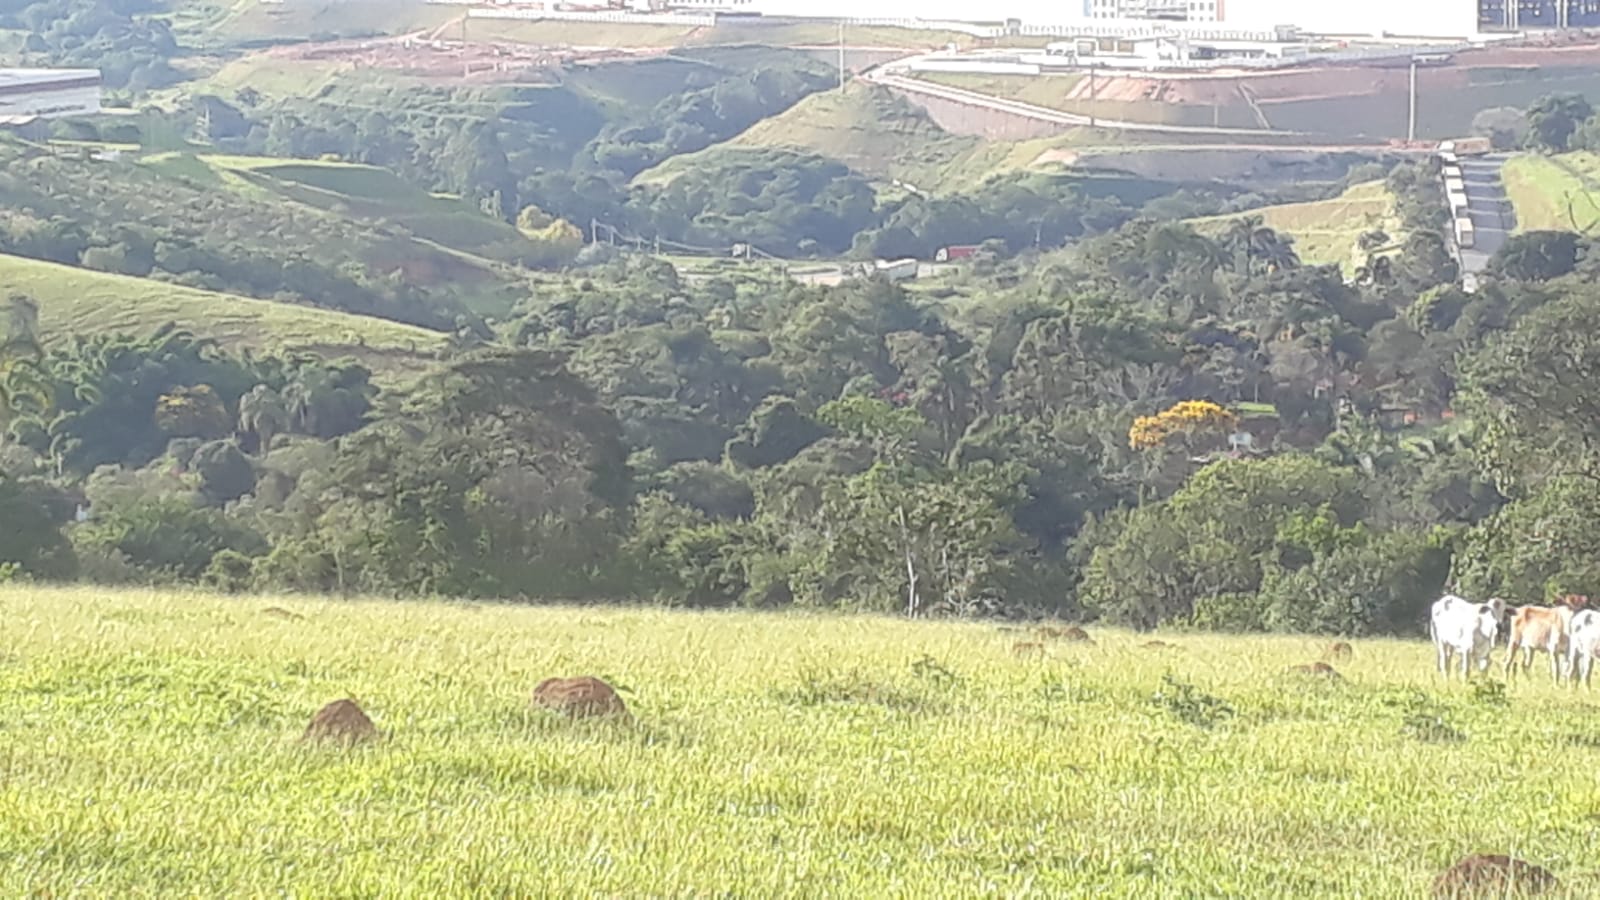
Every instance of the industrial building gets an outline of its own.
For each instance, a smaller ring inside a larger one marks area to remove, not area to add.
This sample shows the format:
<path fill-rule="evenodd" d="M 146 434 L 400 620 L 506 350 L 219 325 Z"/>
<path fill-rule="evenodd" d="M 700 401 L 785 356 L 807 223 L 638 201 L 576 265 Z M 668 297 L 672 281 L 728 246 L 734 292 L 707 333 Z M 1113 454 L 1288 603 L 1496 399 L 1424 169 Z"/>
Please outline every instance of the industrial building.
<path fill-rule="evenodd" d="M 95 69 L 0 69 L 0 124 L 18 124 L 41 118 L 95 114 L 101 111 L 101 73 Z"/>
<path fill-rule="evenodd" d="M 893 0 L 650 0 L 650 5 L 674 9 L 724 12 L 767 16 L 867 20 L 914 20 L 979 23 L 1017 22 L 1024 26 L 1062 27 L 1095 23 L 1204 23 L 1244 31 L 1264 31 L 1289 25 L 1314 36 L 1464 38 L 1487 32 L 1600 27 L 1600 0 L 1313 0 L 1066 0 Z"/>
<path fill-rule="evenodd" d="M 1479 0 L 1479 24 L 1484 31 L 1562 28 L 1587 28 L 1600 27 L 1600 0 Z"/>

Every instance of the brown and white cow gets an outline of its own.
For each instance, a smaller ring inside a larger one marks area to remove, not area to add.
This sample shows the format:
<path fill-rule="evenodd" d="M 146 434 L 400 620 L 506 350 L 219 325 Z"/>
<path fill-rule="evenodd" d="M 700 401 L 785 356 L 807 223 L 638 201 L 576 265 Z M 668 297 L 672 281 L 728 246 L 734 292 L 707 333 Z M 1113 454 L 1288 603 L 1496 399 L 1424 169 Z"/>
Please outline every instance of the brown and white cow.
<path fill-rule="evenodd" d="M 1520 648 L 1523 656 L 1521 669 L 1525 672 L 1530 668 L 1535 650 L 1549 653 L 1553 680 L 1561 679 L 1561 664 L 1568 651 L 1568 639 L 1574 615 L 1588 605 L 1589 597 L 1569 594 L 1560 598 L 1555 606 L 1523 606 L 1510 609 L 1510 622 L 1508 648 L 1504 669 L 1508 678 L 1514 673 L 1517 654 Z"/>

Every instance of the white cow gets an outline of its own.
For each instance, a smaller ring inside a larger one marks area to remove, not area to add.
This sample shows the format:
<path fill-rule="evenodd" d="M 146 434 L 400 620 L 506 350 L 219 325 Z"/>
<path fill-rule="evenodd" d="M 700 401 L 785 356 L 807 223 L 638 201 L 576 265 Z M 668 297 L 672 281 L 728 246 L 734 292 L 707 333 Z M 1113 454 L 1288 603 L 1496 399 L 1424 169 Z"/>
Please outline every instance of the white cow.
<path fill-rule="evenodd" d="M 1584 610 L 1574 616 L 1570 625 L 1568 647 L 1568 674 L 1575 686 L 1580 677 L 1587 687 L 1589 683 L 1595 658 L 1600 657 L 1600 612 L 1593 610 Z"/>
<path fill-rule="evenodd" d="M 1501 622 L 1505 615 L 1506 606 L 1503 600 L 1495 598 L 1481 605 L 1452 594 L 1447 594 L 1432 605 L 1430 632 L 1436 648 L 1440 673 L 1448 677 L 1449 665 L 1454 654 L 1460 653 L 1462 678 L 1469 678 L 1469 664 L 1475 661 L 1480 672 L 1486 670 L 1489 664 L 1489 656 L 1497 640 Z"/>

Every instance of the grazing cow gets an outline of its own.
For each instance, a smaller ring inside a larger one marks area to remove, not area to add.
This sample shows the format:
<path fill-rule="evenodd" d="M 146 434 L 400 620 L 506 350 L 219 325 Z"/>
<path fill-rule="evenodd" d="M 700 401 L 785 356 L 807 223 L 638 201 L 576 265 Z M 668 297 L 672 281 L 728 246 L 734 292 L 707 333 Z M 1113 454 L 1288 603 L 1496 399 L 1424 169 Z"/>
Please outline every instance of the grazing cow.
<path fill-rule="evenodd" d="M 1575 684 L 1580 678 L 1588 687 L 1594 662 L 1600 654 L 1600 612 L 1586 609 L 1575 614 L 1571 620 L 1568 647 L 1568 674 Z"/>
<path fill-rule="evenodd" d="M 1509 679 L 1514 672 L 1517 654 L 1521 649 L 1523 656 L 1521 669 L 1525 672 L 1530 668 L 1534 652 L 1540 650 L 1549 653 L 1553 680 L 1560 681 L 1562 659 L 1567 655 L 1569 627 L 1574 615 L 1588 605 L 1589 597 L 1578 595 L 1565 595 L 1556 606 L 1524 606 L 1511 609 L 1508 649 L 1504 670 Z"/>
<path fill-rule="evenodd" d="M 1431 611 L 1430 632 L 1437 651 L 1439 672 L 1447 677 L 1449 665 L 1454 654 L 1459 653 L 1461 657 L 1461 671 L 1464 679 L 1469 677 L 1469 664 L 1475 660 L 1480 671 L 1486 670 L 1489 664 L 1489 656 L 1497 640 L 1501 621 L 1505 614 L 1505 603 L 1497 597 L 1479 605 L 1452 594 L 1447 594 L 1434 603 Z"/>

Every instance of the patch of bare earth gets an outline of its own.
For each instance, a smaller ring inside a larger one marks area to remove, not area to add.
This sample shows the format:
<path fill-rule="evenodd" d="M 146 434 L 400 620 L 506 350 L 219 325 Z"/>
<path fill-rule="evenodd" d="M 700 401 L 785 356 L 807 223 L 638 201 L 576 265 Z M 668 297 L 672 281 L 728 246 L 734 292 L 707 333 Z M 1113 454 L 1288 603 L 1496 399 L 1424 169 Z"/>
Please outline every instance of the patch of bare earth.
<path fill-rule="evenodd" d="M 1342 676 L 1328 663 L 1319 661 L 1314 663 L 1291 666 L 1288 671 L 1295 674 L 1307 675 L 1332 679 L 1338 679 Z"/>
<path fill-rule="evenodd" d="M 533 692 L 533 702 L 536 706 L 563 713 L 571 718 L 604 717 L 628 718 L 630 715 L 624 702 L 612 687 L 601 679 L 589 676 L 570 678 L 549 678 L 540 683 Z"/>
<path fill-rule="evenodd" d="M 1438 876 L 1432 885 L 1432 897 L 1436 900 L 1467 900 L 1471 898 L 1513 898 L 1537 896 L 1556 889 L 1560 883 L 1551 872 L 1539 866 L 1501 854 L 1478 854 L 1463 858 Z"/>
<path fill-rule="evenodd" d="M 317 712 L 306 729 L 302 739 L 307 741 L 332 742 L 351 745 L 377 739 L 378 733 L 373 722 L 354 700 L 346 698 L 329 703 Z"/>

